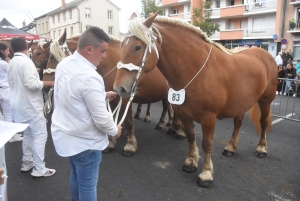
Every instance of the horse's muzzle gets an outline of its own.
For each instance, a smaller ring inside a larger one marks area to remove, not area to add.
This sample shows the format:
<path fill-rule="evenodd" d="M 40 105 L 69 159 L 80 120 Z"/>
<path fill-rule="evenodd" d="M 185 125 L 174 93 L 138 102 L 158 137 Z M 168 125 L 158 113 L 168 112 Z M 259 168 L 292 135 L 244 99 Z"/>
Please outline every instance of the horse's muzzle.
<path fill-rule="evenodd" d="M 122 86 L 118 86 L 116 89 L 114 86 L 114 90 L 120 97 L 125 98 L 129 98 L 131 94 L 131 90 L 126 87 L 121 85 Z"/>

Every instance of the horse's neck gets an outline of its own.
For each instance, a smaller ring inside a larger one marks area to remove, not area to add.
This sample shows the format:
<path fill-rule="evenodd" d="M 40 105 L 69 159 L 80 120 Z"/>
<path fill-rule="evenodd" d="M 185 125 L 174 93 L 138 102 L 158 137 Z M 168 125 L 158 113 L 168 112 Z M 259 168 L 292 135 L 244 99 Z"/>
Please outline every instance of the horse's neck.
<path fill-rule="evenodd" d="M 168 82 L 170 87 L 174 88 L 175 90 L 179 90 L 184 88 L 198 72 L 201 68 L 209 54 L 211 44 L 208 43 L 201 39 L 195 44 L 191 38 L 188 40 L 186 36 L 178 37 L 167 37 L 175 34 L 173 29 L 164 27 L 160 32 L 162 36 L 162 44 L 158 63 L 158 67 Z M 181 34 L 183 31 L 176 31 L 176 34 Z M 183 37 L 187 39 L 179 39 Z M 171 39 L 175 39 L 174 41 L 170 41 Z M 164 38 L 166 39 L 164 44 Z M 180 57 L 180 59 L 176 58 Z"/>

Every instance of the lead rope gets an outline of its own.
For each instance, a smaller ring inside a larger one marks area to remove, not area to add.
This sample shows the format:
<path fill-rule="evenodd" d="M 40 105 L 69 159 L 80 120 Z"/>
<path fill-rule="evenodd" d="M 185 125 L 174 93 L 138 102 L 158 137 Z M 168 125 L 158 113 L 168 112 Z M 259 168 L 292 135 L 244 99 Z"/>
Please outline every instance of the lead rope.
<path fill-rule="evenodd" d="M 43 110 L 44 116 L 47 117 L 47 114 L 50 113 L 53 106 L 52 102 L 53 90 L 54 88 L 53 87 L 51 88 L 50 89 L 47 95 L 47 99 L 44 105 Z"/>

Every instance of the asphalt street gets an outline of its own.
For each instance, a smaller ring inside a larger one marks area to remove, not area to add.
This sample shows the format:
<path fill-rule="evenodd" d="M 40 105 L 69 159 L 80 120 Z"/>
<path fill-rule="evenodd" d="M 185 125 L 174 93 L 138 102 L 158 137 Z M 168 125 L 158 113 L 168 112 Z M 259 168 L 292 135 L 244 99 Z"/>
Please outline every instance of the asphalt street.
<path fill-rule="evenodd" d="M 178 140 L 171 136 L 166 134 L 167 128 L 160 130 L 155 130 L 162 108 L 161 103 L 154 103 L 151 109 L 151 121 L 147 123 L 142 121 L 147 107 L 143 107 L 142 114 L 139 119 L 134 119 L 135 132 L 138 144 L 138 150 L 133 157 L 122 157 L 122 150 L 126 143 L 126 138 L 121 136 L 118 140 L 114 151 L 109 154 L 103 154 L 103 159 L 100 168 L 98 186 L 98 200 L 109 201 L 146 201 L 159 200 L 164 201 L 168 200 L 177 201 L 185 200 L 230 201 L 235 200 L 264 201 L 293 201 L 300 200 L 300 122 L 288 120 L 278 120 L 273 126 L 267 138 L 268 144 L 268 154 L 266 158 L 259 158 L 255 157 L 256 146 L 259 139 L 246 114 L 241 129 L 239 146 L 234 156 L 226 157 L 222 155 L 222 151 L 230 139 L 233 127 L 233 119 L 227 119 L 217 120 L 214 138 L 214 149 L 212 155 L 212 160 L 214 167 L 214 177 L 213 186 L 208 189 L 197 186 L 197 177 L 201 172 L 204 158 L 200 158 L 198 170 L 193 173 L 186 173 L 181 170 L 188 153 L 188 145 L 186 140 Z M 70 200 L 69 183 L 70 167 L 67 159 L 56 155 L 48 125 L 49 136 L 47 141 L 45 158 L 46 166 L 57 170 L 56 175 L 48 178 L 32 178 L 30 172 L 24 173 L 20 172 L 22 152 L 22 142 L 6 143 L 6 160 L 8 171 L 8 195 L 9 201 L 59 201 Z M 204 156 L 201 147 L 201 141 L 202 133 L 200 124 L 196 124 L 197 142 L 200 152 L 200 156 Z M 300 98 L 296 99 L 296 104 L 300 104 Z M 134 103 L 134 109 L 138 106 Z M 278 119 L 274 116 L 273 120 Z"/>

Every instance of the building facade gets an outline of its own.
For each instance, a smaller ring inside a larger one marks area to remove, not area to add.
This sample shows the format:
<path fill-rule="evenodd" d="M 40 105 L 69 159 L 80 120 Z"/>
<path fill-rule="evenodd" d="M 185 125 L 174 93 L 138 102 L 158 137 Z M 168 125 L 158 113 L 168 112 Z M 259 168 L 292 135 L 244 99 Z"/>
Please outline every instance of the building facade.
<path fill-rule="evenodd" d="M 67 37 L 80 34 L 88 28 L 92 26 L 97 26 L 101 28 L 109 34 L 117 38 L 121 37 L 119 29 L 119 14 L 120 8 L 115 5 L 114 3 L 109 0 L 75 0 L 69 3 L 65 3 L 65 0 L 61 0 L 61 7 L 58 8 L 50 12 L 35 19 L 37 26 L 37 33 L 41 36 L 49 37 L 54 40 L 59 38 L 63 33 L 65 29 L 67 32 Z"/>
<path fill-rule="evenodd" d="M 211 21 L 219 24 L 220 26 L 219 31 L 210 36 L 210 39 L 220 43 L 230 49 L 233 48 L 246 45 L 250 46 L 257 46 L 266 49 L 274 58 L 277 54 L 277 52 L 281 50 L 281 36 L 283 31 L 281 27 L 284 22 L 282 16 L 284 12 L 282 11 L 285 0 L 211 0 L 212 4 L 211 9 L 212 13 L 211 17 Z M 164 14 L 167 16 L 180 18 L 190 22 L 192 9 L 195 7 L 199 7 L 203 4 L 203 0 L 156 0 L 156 5 L 164 10 Z"/>

